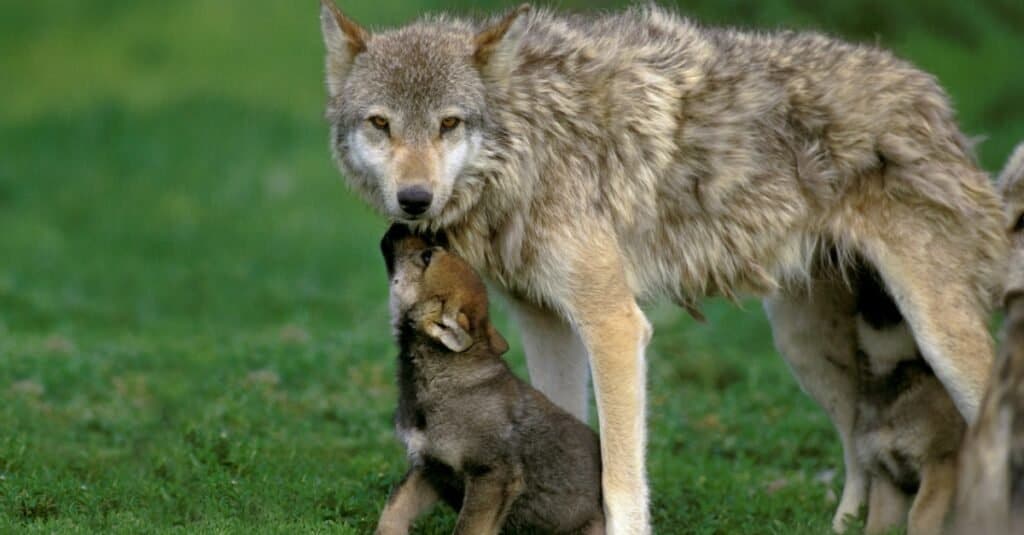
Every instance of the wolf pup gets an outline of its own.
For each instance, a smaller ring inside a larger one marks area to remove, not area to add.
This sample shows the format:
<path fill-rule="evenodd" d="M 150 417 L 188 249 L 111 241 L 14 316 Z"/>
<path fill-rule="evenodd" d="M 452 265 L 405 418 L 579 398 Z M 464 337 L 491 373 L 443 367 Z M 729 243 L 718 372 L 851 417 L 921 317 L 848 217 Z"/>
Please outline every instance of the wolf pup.
<path fill-rule="evenodd" d="M 844 445 L 847 479 L 835 519 L 856 512 L 866 497 L 866 476 L 850 444 L 856 395 L 855 378 L 832 368 L 828 358 L 837 340 L 817 334 L 834 321 L 849 336 L 852 314 L 823 308 L 840 286 L 815 277 L 810 267 L 833 246 L 841 259 L 864 258 L 879 272 L 915 336 L 923 356 L 968 422 L 975 419 L 995 352 L 986 319 L 1002 283 L 1008 251 L 1000 199 L 958 127 L 948 97 L 934 78 L 877 46 L 849 44 L 812 32 L 750 32 L 706 27 L 651 4 L 613 13 L 569 16 L 521 7 L 488 22 L 433 15 L 398 29 L 369 32 L 324 0 L 320 21 L 326 47 L 327 110 L 332 152 L 351 188 L 383 215 L 427 231 L 445 230 L 453 251 L 507 292 L 522 333 L 531 381 L 557 404 L 585 421 L 591 370 L 601 434 L 603 491 L 608 529 L 613 534 L 650 532 L 645 466 L 646 348 L 653 331 L 637 300 L 666 297 L 692 310 L 704 295 L 764 296 L 777 343 L 804 389 L 827 411 Z"/>
<path fill-rule="evenodd" d="M 867 534 L 883 533 L 906 522 L 909 535 L 930 535 L 941 533 L 956 486 L 957 457 L 966 427 L 966 423 L 943 386 L 920 354 L 907 324 L 875 273 L 869 269 L 862 269 L 857 276 L 857 323 L 859 346 L 855 371 L 858 389 L 853 436 L 856 452 L 869 477 L 868 513 L 866 529 Z"/>
<path fill-rule="evenodd" d="M 455 533 L 470 535 L 497 534 L 504 527 L 510 532 L 604 534 L 600 450 L 597 434 L 513 374 L 501 356 L 509 347 L 488 319 L 488 299 L 483 282 L 466 262 L 423 237 L 413 235 L 405 225 L 395 224 L 380 243 L 389 276 L 393 327 L 400 347 L 398 374 L 400 396 L 395 427 L 406 447 L 411 466 L 403 481 L 392 494 L 378 524 L 377 534 L 406 533 L 415 518 L 440 498 L 460 512 Z"/>
<path fill-rule="evenodd" d="M 1003 302 L 1006 312 L 1002 335 L 1002 345 L 977 422 L 970 430 L 961 456 L 956 516 L 956 534 L 961 535 L 987 534 L 1004 535 L 1024 533 L 1024 144 L 1020 144 L 998 180 L 1006 204 L 1007 226 L 1014 246 Z"/>

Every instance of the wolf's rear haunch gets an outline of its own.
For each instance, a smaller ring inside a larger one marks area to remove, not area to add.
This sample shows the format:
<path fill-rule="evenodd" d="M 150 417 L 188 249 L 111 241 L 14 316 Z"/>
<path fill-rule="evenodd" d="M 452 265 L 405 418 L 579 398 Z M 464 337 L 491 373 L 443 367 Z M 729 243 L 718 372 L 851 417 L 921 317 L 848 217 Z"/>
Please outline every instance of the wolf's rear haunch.
<path fill-rule="evenodd" d="M 487 22 L 430 16 L 397 29 L 369 33 L 331 6 L 323 11 L 332 149 L 350 187 L 385 216 L 425 229 L 445 229 L 454 250 L 506 291 L 521 329 L 532 383 L 564 408 L 583 418 L 587 417 L 588 369 L 592 370 L 600 425 L 605 506 L 610 534 L 649 532 L 644 453 L 646 443 L 644 350 L 653 332 L 636 300 L 665 297 L 690 307 L 704 295 L 752 293 L 764 297 L 778 345 L 804 389 L 827 411 L 845 445 L 847 479 L 834 526 L 865 503 L 866 478 L 849 445 L 856 387 L 825 357 L 846 358 L 854 319 L 840 304 L 850 300 L 841 276 L 847 259 L 863 258 L 876 269 L 911 327 L 923 355 L 966 419 L 974 421 L 995 350 L 985 322 L 994 296 L 999 293 L 1008 249 L 999 197 L 974 160 L 946 96 L 933 77 L 877 47 L 852 45 L 815 33 L 752 33 L 704 27 L 652 5 L 591 17 L 523 9 Z M 831 269 L 819 270 L 824 257 L 837 261 Z"/>

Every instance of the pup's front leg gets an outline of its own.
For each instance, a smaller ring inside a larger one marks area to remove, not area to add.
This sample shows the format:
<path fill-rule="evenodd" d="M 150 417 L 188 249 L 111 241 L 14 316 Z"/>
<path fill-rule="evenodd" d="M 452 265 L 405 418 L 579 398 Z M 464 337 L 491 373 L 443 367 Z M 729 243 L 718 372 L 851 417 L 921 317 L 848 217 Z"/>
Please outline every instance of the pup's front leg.
<path fill-rule="evenodd" d="M 510 299 L 514 315 L 521 332 L 531 384 L 559 406 L 584 422 L 588 420 L 588 369 L 587 352 L 579 335 L 564 318 L 544 308 L 522 300 Z"/>
<path fill-rule="evenodd" d="M 392 493 L 384 510 L 381 515 L 376 531 L 376 535 L 400 535 L 408 533 L 411 525 L 418 516 L 438 501 L 439 496 L 433 487 L 426 479 L 421 469 L 412 467 L 399 485 Z"/>
<path fill-rule="evenodd" d="M 602 466 L 602 483 L 608 534 L 647 534 L 650 530 L 648 511 L 648 492 L 645 477 L 645 449 L 646 441 L 645 408 L 646 399 L 645 384 L 646 367 L 644 352 L 653 330 L 636 303 L 617 255 L 595 253 L 579 264 L 570 284 L 569 313 L 576 324 L 591 360 L 600 427 Z"/>
<path fill-rule="evenodd" d="M 925 466 L 922 474 L 920 487 L 909 512 L 908 527 L 908 535 L 928 535 L 942 532 L 952 498 L 956 491 L 957 479 L 957 467 L 955 457 L 931 463 Z"/>
<path fill-rule="evenodd" d="M 889 532 L 894 528 L 905 523 L 909 506 L 909 497 L 905 494 L 887 477 L 877 475 L 870 478 L 870 491 L 865 533 L 875 535 Z"/>
<path fill-rule="evenodd" d="M 471 470 L 476 474 L 468 476 L 463 504 L 461 508 L 454 533 L 456 535 L 498 535 L 512 504 L 521 493 L 524 485 L 520 474 L 511 467 L 499 465 Z"/>

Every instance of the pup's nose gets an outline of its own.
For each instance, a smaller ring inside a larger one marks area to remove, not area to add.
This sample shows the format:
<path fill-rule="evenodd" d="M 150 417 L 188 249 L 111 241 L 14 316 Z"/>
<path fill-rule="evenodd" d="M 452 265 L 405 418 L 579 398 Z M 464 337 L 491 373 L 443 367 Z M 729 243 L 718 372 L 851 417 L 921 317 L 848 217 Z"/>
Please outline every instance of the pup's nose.
<path fill-rule="evenodd" d="M 397 195 L 397 199 L 400 206 L 406 213 L 412 216 L 417 216 L 422 214 L 427 211 L 432 201 L 432 195 L 431 191 L 421 186 L 413 186 L 400 190 Z"/>

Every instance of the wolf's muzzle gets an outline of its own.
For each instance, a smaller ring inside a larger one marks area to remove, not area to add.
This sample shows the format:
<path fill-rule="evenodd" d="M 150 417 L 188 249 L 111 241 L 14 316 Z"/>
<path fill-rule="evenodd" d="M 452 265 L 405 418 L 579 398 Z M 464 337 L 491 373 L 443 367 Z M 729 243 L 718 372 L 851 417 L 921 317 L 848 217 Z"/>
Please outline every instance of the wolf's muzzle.
<path fill-rule="evenodd" d="M 401 209 L 411 216 L 419 216 L 428 210 L 432 201 L 433 196 L 431 191 L 421 186 L 412 186 L 401 190 L 397 194 L 397 199 Z"/>

